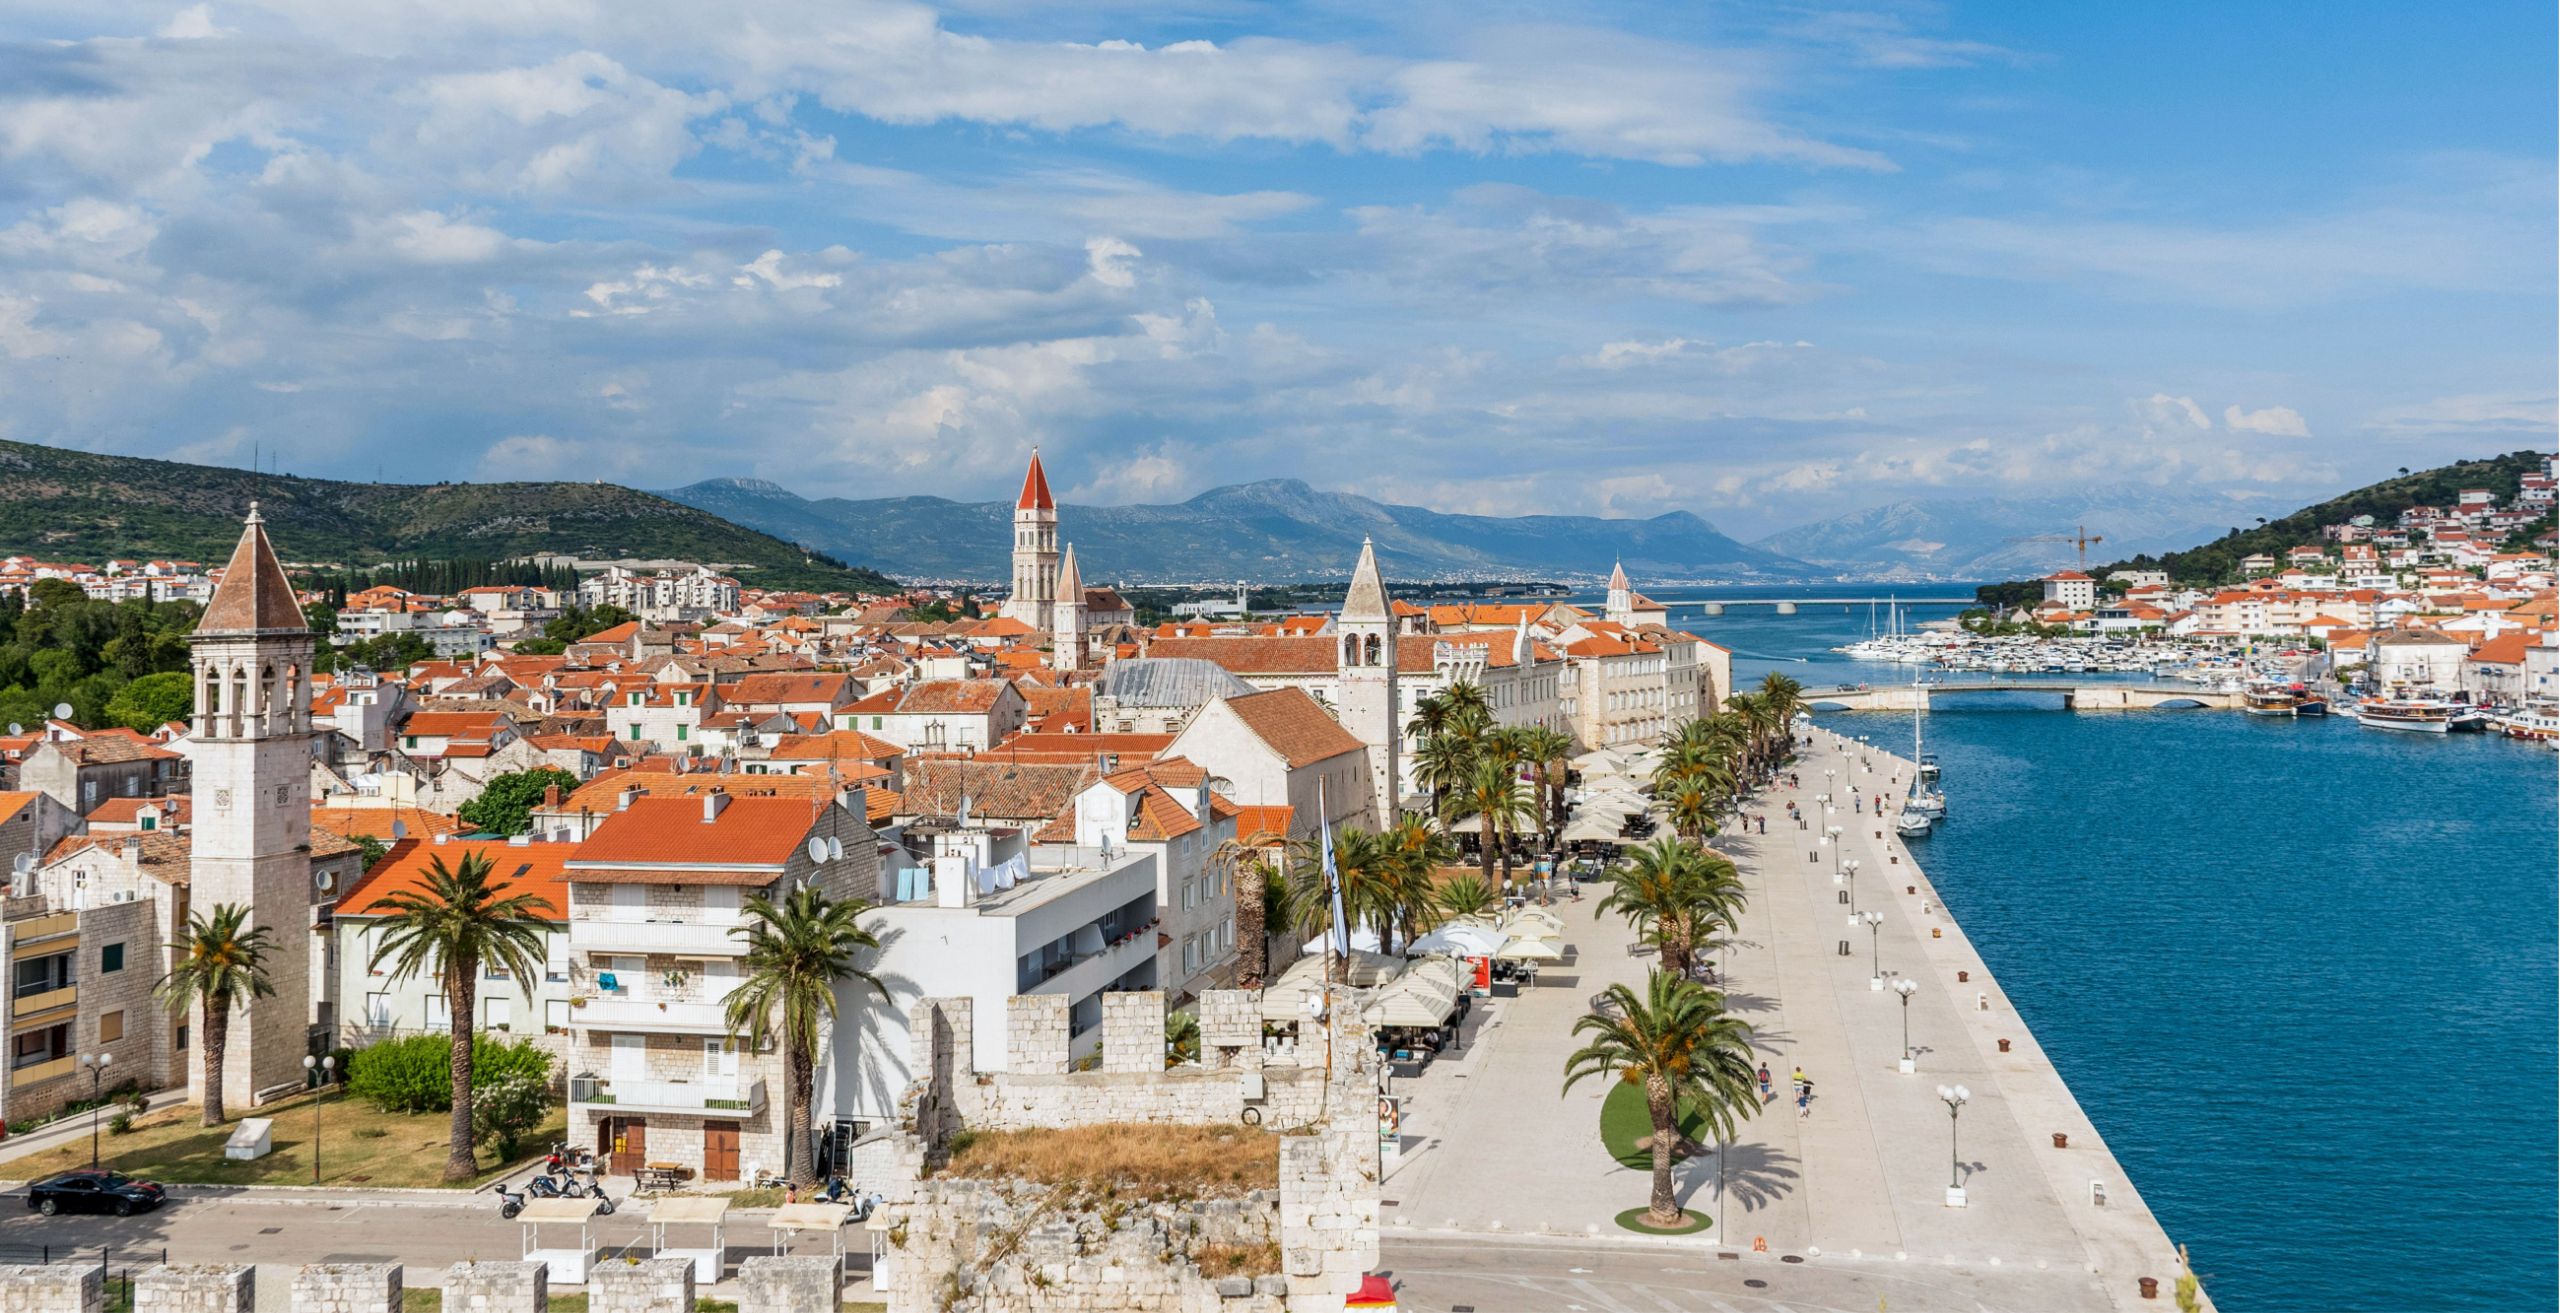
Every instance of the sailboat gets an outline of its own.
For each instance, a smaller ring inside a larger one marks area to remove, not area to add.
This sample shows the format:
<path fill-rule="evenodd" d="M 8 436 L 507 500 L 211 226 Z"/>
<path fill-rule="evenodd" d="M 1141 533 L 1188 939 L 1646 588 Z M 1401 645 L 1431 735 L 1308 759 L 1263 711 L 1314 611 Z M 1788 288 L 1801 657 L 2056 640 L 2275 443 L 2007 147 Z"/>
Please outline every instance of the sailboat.
<path fill-rule="evenodd" d="M 1934 757 L 1923 750 L 1921 699 L 1915 698 L 1913 707 L 1914 725 L 1914 759 L 1918 767 L 1905 810 L 1918 812 L 1924 819 L 1933 821 L 1946 813 L 1945 795 L 1929 786 L 1939 773 Z M 1915 672 L 1914 687 L 1918 691 L 1922 686 Z"/>

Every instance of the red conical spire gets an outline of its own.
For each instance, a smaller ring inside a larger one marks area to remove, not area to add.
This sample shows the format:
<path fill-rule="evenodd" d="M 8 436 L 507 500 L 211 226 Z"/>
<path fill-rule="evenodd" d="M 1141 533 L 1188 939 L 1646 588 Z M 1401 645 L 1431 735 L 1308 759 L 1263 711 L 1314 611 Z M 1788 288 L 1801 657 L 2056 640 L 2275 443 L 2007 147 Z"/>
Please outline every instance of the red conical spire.
<path fill-rule="evenodd" d="M 1017 505 L 1016 510 L 1054 510 L 1054 501 L 1035 445 Z"/>

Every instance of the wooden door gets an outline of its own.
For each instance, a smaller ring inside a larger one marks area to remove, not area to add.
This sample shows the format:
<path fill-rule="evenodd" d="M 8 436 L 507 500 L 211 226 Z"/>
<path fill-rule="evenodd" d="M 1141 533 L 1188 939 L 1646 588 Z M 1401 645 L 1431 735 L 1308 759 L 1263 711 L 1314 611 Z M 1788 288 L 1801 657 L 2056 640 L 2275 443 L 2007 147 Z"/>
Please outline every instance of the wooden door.
<path fill-rule="evenodd" d="M 602 1124 L 604 1143 L 600 1147 L 608 1156 L 608 1173 L 615 1175 L 634 1176 L 647 1161 L 646 1122 L 642 1118 L 606 1118 Z"/>
<path fill-rule="evenodd" d="M 702 1174 L 704 1180 L 731 1181 L 739 1179 L 740 1125 L 733 1122 L 706 1122 L 704 1128 L 704 1153 Z"/>

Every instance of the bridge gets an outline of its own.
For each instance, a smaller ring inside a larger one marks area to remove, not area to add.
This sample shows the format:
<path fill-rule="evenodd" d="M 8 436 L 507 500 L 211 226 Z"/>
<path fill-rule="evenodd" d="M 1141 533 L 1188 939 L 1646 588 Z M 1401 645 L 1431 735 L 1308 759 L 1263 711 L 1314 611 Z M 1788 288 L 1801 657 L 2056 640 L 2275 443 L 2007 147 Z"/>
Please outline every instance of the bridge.
<path fill-rule="evenodd" d="M 1936 698 L 1997 693 L 2059 694 L 2061 710 L 2117 710 L 2205 708 L 2236 709 L 2244 706 L 2244 694 L 2183 685 L 2119 683 L 2077 683 L 2065 680 L 1984 680 L 1865 686 L 1853 689 L 1807 689 L 1799 696 L 1810 711 L 1823 712 L 1862 710 L 1930 710 Z"/>

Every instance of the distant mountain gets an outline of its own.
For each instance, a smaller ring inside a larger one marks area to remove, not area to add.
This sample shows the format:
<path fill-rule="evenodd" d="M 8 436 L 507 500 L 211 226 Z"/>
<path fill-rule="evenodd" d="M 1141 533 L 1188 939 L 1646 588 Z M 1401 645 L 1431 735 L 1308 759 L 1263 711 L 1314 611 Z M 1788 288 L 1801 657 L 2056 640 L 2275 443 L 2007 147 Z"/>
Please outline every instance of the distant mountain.
<path fill-rule="evenodd" d="M 113 558 L 173 558 L 220 562 L 238 540 L 241 516 L 254 498 L 287 561 L 362 567 L 400 558 L 507 558 L 552 553 L 599 559 L 677 559 L 730 565 L 751 585 L 888 592 L 902 586 L 872 570 L 849 568 L 781 539 L 650 493 L 610 484 L 561 482 L 385 484 L 323 480 L 0 441 L 0 550 L 91 561 Z"/>
<path fill-rule="evenodd" d="M 1852 574 L 1881 578 L 1989 580 L 2038 575 L 2075 564 L 2078 552 L 2070 542 L 2014 542 L 2009 539 L 2069 535 L 2079 526 L 2106 540 L 2091 549 L 2090 562 L 2175 549 L 2212 537 L 2276 509 L 2277 503 L 2199 494 L 2165 494 L 2127 491 L 2052 498 L 1968 498 L 1905 500 L 1785 530 L 1759 540 L 1754 546 Z"/>
<path fill-rule="evenodd" d="M 1621 559 L 1631 574 L 1646 580 L 1774 580 L 1824 577 L 1831 572 L 1735 541 L 1687 511 L 1638 520 L 1559 516 L 1502 517 L 1448 514 L 1317 489 L 1293 478 L 1215 488 L 1176 505 L 1061 506 L 1062 537 L 1074 543 L 1087 579 L 1135 583 L 1245 579 L 1275 583 L 1346 576 L 1364 536 L 1372 538 L 1390 575 L 1411 579 L 1599 575 Z M 915 579 L 1001 580 L 1008 575 L 1011 504 L 923 497 L 809 500 L 762 480 L 715 479 L 667 491 L 665 497 Z"/>
<path fill-rule="evenodd" d="M 2218 533 L 2197 535 L 2186 540 L 2197 547 L 2112 558 L 2129 567 L 2165 569 L 2175 581 L 2208 584 L 2238 580 L 2240 560 L 2258 553 L 2280 556 L 2292 547 L 2321 544 L 2321 528 L 2368 514 L 2384 525 L 2396 524 L 2400 512 L 2414 506 L 2451 506 L 2462 489 L 2487 489 L 2505 506 L 2513 503 L 2524 475 L 2542 469 L 2547 453 L 2525 450 L 2485 459 L 2462 461 L 2383 480 L 2246 528 L 2232 526 Z M 2523 540 L 2553 527 L 2549 514 L 2516 536 Z"/>

